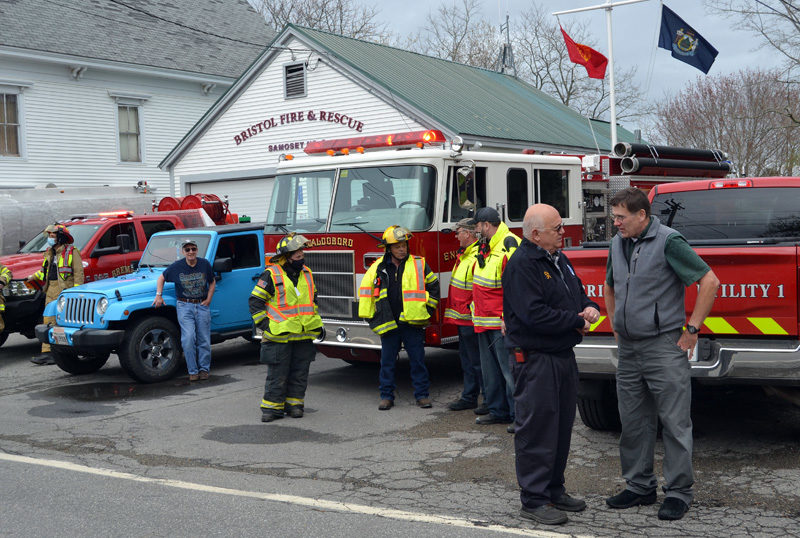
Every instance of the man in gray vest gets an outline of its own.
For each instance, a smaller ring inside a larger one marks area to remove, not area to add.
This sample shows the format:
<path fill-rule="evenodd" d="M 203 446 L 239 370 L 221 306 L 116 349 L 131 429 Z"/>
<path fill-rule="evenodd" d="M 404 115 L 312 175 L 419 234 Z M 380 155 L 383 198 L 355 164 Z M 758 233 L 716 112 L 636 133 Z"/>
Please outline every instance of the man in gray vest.
<path fill-rule="evenodd" d="M 659 520 L 675 520 L 683 518 L 693 499 L 691 392 L 689 359 L 697 342 L 699 329 L 712 308 L 719 281 L 707 264 L 695 253 L 681 234 L 660 223 L 659 219 L 650 215 L 650 204 L 644 193 L 636 188 L 629 188 L 615 194 L 610 201 L 614 223 L 619 232 L 611 242 L 604 293 L 606 306 L 618 344 L 617 391 L 622 429 L 620 440 L 620 455 L 622 474 L 627 484 L 626 490 L 605 500 L 610 507 L 620 509 L 652 504 L 656 501 L 657 479 L 653 471 L 654 450 L 658 420 L 663 424 L 665 499 L 658 512 Z M 687 323 L 685 309 L 685 287 L 699 282 L 698 297 Z"/>

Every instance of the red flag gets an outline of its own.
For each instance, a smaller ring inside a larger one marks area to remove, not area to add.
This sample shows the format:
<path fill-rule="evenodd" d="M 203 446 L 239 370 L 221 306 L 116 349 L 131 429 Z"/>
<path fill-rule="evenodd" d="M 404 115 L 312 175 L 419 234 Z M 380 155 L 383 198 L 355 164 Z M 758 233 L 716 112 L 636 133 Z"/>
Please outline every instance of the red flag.
<path fill-rule="evenodd" d="M 590 78 L 603 79 L 605 75 L 606 68 L 608 61 L 606 57 L 597 51 L 585 45 L 574 42 L 562 28 L 561 29 L 568 51 L 570 60 L 575 63 L 585 66 Z"/>

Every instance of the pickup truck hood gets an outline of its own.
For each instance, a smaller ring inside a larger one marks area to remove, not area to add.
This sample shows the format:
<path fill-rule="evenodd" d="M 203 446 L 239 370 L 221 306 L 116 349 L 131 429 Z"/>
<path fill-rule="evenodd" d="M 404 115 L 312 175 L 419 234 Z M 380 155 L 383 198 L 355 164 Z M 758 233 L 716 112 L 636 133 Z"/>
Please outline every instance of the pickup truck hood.
<path fill-rule="evenodd" d="M 780 246 L 729 246 L 695 247 L 696 252 L 707 262 L 722 283 L 711 312 L 700 331 L 705 334 L 723 336 L 797 336 L 800 331 L 798 327 L 798 247 L 794 245 Z M 606 314 L 603 293 L 603 284 L 605 280 L 607 249 L 597 248 L 564 249 L 583 284 L 587 295 L 601 306 L 601 322 L 592 327 L 595 334 L 611 334 L 611 326 Z M 686 303 L 687 319 L 693 308 L 697 294 L 697 286 L 689 286 L 686 290 Z"/>
<path fill-rule="evenodd" d="M 139 295 L 148 294 L 154 296 L 158 277 L 162 271 L 155 271 L 151 272 L 149 270 L 140 270 L 135 273 L 110 278 L 88 283 L 83 285 L 72 288 L 68 291 L 81 292 L 100 293 L 105 295 L 110 298 L 115 298 L 117 290 L 122 297 L 129 297 Z M 166 285 L 173 286 L 171 283 Z"/>
<path fill-rule="evenodd" d="M 0 257 L 0 262 L 11 270 L 14 280 L 23 280 L 36 272 L 41 268 L 43 257 L 43 253 L 27 253 L 25 254 L 16 254 Z"/>

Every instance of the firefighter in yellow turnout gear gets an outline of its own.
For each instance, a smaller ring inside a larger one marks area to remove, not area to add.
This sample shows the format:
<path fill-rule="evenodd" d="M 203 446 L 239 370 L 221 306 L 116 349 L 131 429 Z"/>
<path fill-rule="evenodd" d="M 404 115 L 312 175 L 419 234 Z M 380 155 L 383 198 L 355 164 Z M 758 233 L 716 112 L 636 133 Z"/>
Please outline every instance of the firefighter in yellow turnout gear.
<path fill-rule="evenodd" d="M 84 284 L 84 272 L 80 251 L 72 246 L 74 240 L 66 226 L 60 224 L 48 225 L 43 233 L 48 237 L 47 242 L 49 246 L 45 252 L 41 270 L 29 277 L 27 281 L 38 282 L 45 293 L 45 304 L 55 301 L 63 290 Z M 42 354 L 30 360 L 38 365 L 55 364 L 50 353 L 51 349 L 49 344 L 43 343 L 41 348 Z M 49 316 L 43 316 L 43 324 L 55 324 L 55 317 Z"/>
<path fill-rule="evenodd" d="M 3 332 L 5 327 L 3 317 L 5 310 L 5 305 L 3 293 L 3 289 L 8 286 L 12 279 L 12 274 L 10 270 L 2 264 L 0 264 L 0 335 Z"/>
<path fill-rule="evenodd" d="M 422 257 L 410 256 L 408 243 L 411 233 L 401 226 L 391 226 L 385 230 L 380 246 L 386 250 L 386 254 L 370 266 L 359 287 L 359 316 L 368 320 L 370 328 L 381 337 L 381 365 L 379 377 L 380 399 L 379 410 L 387 410 L 394 406 L 395 366 L 401 343 L 409 355 L 414 396 L 419 407 L 430 408 L 432 404 L 429 395 L 429 376 L 424 361 L 424 332 L 431 316 L 438 306 L 440 291 L 438 279 Z"/>
<path fill-rule="evenodd" d="M 252 318 L 256 326 L 263 330 L 260 359 L 268 368 L 264 395 L 261 402 L 262 422 L 269 422 L 282 418 L 286 414 L 294 418 L 301 418 L 304 413 L 304 398 L 307 386 L 309 369 L 316 353 L 313 341 L 320 334 L 322 325 L 316 302 L 316 288 L 311 270 L 304 265 L 304 248 L 308 241 L 305 237 L 291 233 L 278 242 L 276 255 L 270 259 L 271 265 L 262 273 L 249 298 L 249 306 Z"/>

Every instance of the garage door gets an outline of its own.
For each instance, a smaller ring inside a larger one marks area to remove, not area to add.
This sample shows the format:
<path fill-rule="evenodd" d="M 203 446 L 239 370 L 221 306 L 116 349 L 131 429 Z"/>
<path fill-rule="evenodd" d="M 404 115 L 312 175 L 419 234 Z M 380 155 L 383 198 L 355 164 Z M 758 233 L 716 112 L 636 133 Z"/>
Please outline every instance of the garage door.
<path fill-rule="evenodd" d="M 240 216 L 245 215 L 249 216 L 253 222 L 265 222 L 269 206 L 274 177 L 263 177 L 254 179 L 236 179 L 208 182 L 187 183 L 187 194 L 196 194 L 201 193 L 216 194 L 222 198 L 227 195 L 231 212 L 236 213 Z"/>

